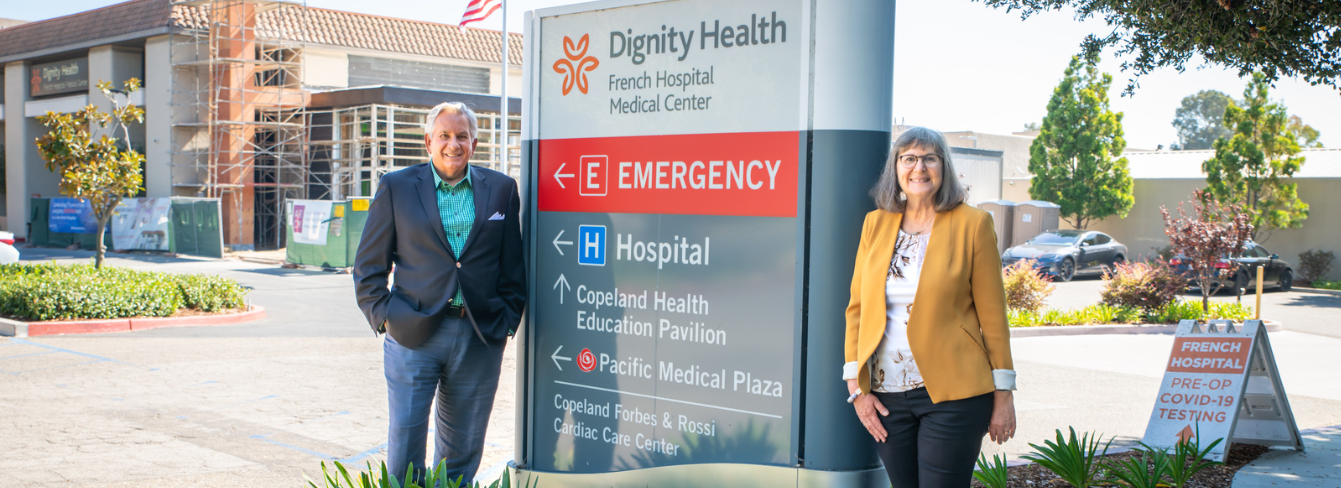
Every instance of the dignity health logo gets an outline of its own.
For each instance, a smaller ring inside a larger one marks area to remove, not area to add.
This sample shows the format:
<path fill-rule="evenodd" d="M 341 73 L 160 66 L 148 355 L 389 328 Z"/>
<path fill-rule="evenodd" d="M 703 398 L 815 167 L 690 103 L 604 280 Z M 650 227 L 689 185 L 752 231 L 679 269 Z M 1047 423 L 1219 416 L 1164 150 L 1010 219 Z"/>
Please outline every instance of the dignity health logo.
<path fill-rule="evenodd" d="M 589 47 L 589 35 L 584 34 L 575 45 L 569 36 L 564 36 L 563 45 L 566 59 L 560 59 L 554 63 L 553 68 L 556 72 L 564 75 L 562 94 L 567 96 L 575 85 L 584 94 L 588 94 L 588 80 L 585 72 L 594 70 L 600 65 L 596 57 L 586 55 Z"/>

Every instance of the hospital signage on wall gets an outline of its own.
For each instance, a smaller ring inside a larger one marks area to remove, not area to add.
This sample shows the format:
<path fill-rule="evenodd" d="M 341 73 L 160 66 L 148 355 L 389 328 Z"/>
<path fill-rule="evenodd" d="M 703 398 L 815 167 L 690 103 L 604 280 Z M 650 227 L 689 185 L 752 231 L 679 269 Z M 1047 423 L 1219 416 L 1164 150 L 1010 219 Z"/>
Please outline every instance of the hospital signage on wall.
<path fill-rule="evenodd" d="M 799 39 L 801 2 L 689 0 L 592 11 L 543 19 L 541 26 L 536 180 L 537 252 L 532 313 L 538 359 L 534 364 L 533 468 L 543 471 L 598 473 L 666 465 L 719 462 L 730 445 L 732 462 L 783 465 L 793 462 L 795 305 L 800 144 L 803 44 Z"/>
<path fill-rule="evenodd" d="M 1238 326 L 1228 320 L 1218 320 L 1203 324 L 1184 319 L 1178 326 L 1173 347 L 1143 441 L 1147 445 L 1168 447 L 1180 442 L 1195 440 L 1204 448 L 1217 439 L 1225 439 L 1209 453 L 1213 460 L 1222 461 L 1230 443 L 1241 443 L 1290 447 L 1303 450 L 1301 438 L 1281 382 L 1265 328 L 1260 320 L 1250 320 Z"/>

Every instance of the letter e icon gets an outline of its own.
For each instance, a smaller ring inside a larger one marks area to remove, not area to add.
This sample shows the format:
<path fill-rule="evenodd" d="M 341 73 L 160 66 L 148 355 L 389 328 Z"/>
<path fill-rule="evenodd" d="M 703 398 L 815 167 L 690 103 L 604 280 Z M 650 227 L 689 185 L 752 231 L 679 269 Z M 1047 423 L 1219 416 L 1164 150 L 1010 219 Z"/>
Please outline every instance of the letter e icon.
<path fill-rule="evenodd" d="M 606 155 L 597 156 L 581 156 L 579 174 L 579 194 L 585 196 L 603 196 L 607 195 L 608 165 L 608 159 Z"/>

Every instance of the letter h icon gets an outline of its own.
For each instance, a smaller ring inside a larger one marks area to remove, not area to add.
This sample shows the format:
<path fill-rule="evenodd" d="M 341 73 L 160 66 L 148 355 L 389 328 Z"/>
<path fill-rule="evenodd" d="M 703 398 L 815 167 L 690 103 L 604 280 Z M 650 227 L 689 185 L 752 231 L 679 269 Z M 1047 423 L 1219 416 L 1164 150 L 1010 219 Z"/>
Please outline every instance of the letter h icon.
<path fill-rule="evenodd" d="M 579 243 L 580 249 L 578 261 L 580 265 L 599 266 L 604 266 L 606 262 L 606 227 L 602 225 L 579 225 Z"/>

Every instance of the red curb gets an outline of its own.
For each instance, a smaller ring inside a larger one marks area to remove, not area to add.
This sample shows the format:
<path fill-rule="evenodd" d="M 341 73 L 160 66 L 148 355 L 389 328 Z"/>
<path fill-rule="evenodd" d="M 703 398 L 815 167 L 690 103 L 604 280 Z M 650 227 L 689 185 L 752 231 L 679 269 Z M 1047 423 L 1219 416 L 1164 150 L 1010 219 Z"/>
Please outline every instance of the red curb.
<path fill-rule="evenodd" d="M 30 336 L 89 333 L 120 332 L 130 331 L 130 321 L 126 319 L 108 320 L 70 321 L 35 322 L 29 323 L 28 334 Z"/>
<path fill-rule="evenodd" d="M 165 327 L 179 327 L 202 326 L 223 325 L 247 322 L 261 319 L 266 317 L 265 309 L 258 305 L 253 305 L 251 310 L 239 313 L 220 315 L 206 315 L 182 317 L 136 318 L 129 319 L 130 330 L 144 330 Z"/>
<path fill-rule="evenodd" d="M 28 322 L 28 336 L 116 332 L 171 327 L 208 326 L 234 324 L 258 320 L 266 317 L 265 308 L 254 304 L 249 311 L 231 314 L 178 317 L 138 318 L 105 320 Z"/>

